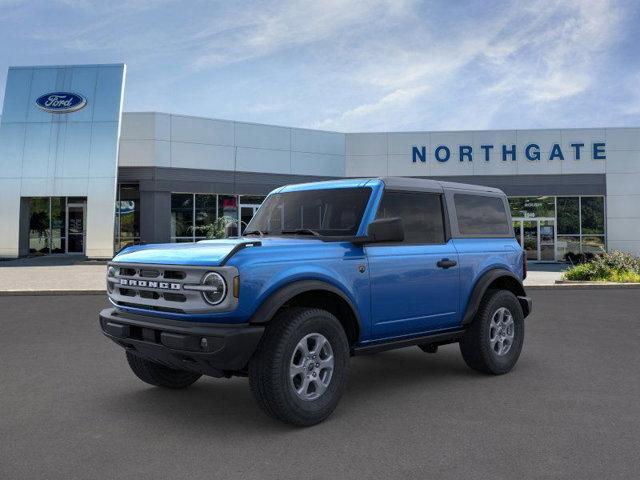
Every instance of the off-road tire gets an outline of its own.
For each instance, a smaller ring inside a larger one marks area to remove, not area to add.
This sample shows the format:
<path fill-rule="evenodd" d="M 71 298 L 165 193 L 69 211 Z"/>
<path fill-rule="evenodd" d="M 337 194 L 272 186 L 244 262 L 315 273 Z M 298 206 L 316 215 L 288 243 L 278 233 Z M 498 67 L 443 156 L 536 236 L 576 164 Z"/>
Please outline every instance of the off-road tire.
<path fill-rule="evenodd" d="M 175 389 L 182 389 L 191 385 L 203 375 L 194 372 L 172 369 L 151 361 L 142 358 L 128 351 L 126 353 L 127 361 L 131 369 L 139 379 L 151 385 Z"/>
<path fill-rule="evenodd" d="M 460 349 L 465 362 L 470 368 L 484 373 L 496 375 L 508 373 L 515 365 L 521 353 L 524 337 L 524 317 L 521 306 L 517 298 L 512 292 L 505 290 L 489 290 L 484 296 L 477 312 L 471 324 L 460 342 Z M 490 325 L 493 315 L 502 307 L 507 308 L 513 317 L 515 330 L 513 344 L 505 355 L 500 356 L 490 347 Z"/>
<path fill-rule="evenodd" d="M 315 308 L 305 308 L 296 307 L 283 310 L 269 323 L 255 353 L 249 363 L 249 379 L 251 390 L 259 406 L 271 417 L 296 426 L 310 426 L 325 420 L 334 410 L 344 390 L 347 378 L 347 366 L 349 355 L 349 345 L 344 329 L 336 317 L 327 311 Z M 314 400 L 301 400 L 296 394 L 290 382 L 290 365 L 292 356 L 297 345 L 305 336 L 312 333 L 318 333 L 324 336 L 330 343 L 334 359 L 334 367 L 331 379 L 327 388 L 321 396 Z"/>

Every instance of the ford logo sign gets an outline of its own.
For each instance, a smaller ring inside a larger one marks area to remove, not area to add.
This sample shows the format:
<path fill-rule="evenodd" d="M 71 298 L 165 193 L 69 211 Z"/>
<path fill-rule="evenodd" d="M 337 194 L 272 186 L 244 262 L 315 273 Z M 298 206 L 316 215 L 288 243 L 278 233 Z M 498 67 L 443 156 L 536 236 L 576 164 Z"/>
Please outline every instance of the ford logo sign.
<path fill-rule="evenodd" d="M 36 105 L 42 110 L 49 113 L 60 114 L 71 113 L 80 110 L 86 106 L 87 102 L 86 98 L 79 94 L 66 92 L 55 92 L 51 93 L 48 93 L 37 98 Z"/>

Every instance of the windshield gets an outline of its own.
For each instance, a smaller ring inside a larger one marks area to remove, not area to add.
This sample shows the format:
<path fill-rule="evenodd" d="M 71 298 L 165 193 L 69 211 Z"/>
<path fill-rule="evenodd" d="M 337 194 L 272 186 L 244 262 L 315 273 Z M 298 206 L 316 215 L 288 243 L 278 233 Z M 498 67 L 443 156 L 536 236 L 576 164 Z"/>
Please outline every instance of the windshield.
<path fill-rule="evenodd" d="M 356 234 L 372 190 L 368 188 L 340 188 L 297 191 L 274 194 L 268 197 L 251 220 L 245 230 L 244 235 L 270 235 L 293 234 L 321 236 L 352 236 Z"/>

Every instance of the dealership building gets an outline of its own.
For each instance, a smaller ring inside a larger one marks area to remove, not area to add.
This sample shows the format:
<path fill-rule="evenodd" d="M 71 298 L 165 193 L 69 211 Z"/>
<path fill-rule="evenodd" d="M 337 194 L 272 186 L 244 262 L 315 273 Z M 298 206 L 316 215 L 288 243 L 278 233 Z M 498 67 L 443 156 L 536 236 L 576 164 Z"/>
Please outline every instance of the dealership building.
<path fill-rule="evenodd" d="M 510 200 L 514 231 L 531 261 L 559 261 L 567 254 L 618 249 L 640 254 L 640 128 L 555 129 L 435 132 L 430 131 L 354 133 L 324 131 L 164 113 L 122 111 L 126 68 L 123 64 L 9 68 L 0 126 L 0 258 L 48 254 L 78 254 L 93 258 L 109 258 L 121 247 L 132 243 L 193 242 L 205 237 L 205 227 L 223 216 L 242 230 L 269 191 L 284 184 L 348 177 L 402 176 L 441 179 L 497 187 L 505 191 Z"/>

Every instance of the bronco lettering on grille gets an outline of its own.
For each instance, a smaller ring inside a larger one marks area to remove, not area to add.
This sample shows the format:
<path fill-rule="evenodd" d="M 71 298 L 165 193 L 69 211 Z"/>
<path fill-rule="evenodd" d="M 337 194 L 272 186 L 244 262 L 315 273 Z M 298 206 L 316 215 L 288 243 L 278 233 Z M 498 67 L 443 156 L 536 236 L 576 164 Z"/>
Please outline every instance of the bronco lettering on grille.
<path fill-rule="evenodd" d="M 151 281 L 132 279 L 121 278 L 119 282 L 122 286 L 142 287 L 163 289 L 172 290 L 180 290 L 182 287 L 180 283 L 161 282 Z"/>

